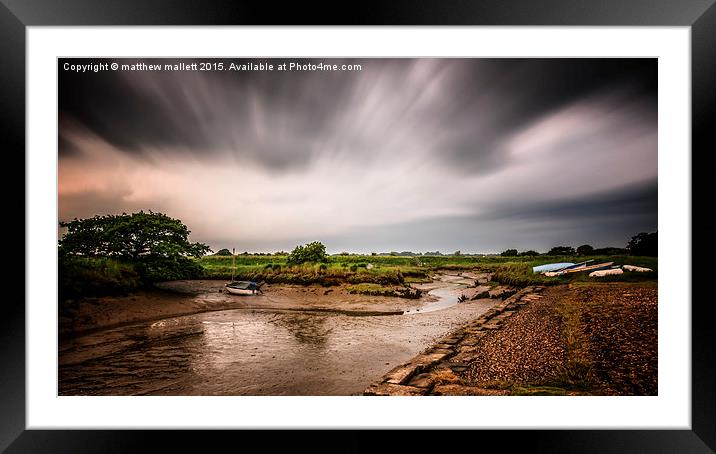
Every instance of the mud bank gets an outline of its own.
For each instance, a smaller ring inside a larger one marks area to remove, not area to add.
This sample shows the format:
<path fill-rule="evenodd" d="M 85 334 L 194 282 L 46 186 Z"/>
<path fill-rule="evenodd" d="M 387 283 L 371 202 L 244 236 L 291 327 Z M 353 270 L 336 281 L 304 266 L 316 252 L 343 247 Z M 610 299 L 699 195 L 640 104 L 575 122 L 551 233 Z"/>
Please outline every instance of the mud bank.
<path fill-rule="evenodd" d="M 137 292 L 126 296 L 112 296 L 82 300 L 63 308 L 59 317 L 59 335 L 65 337 L 137 323 L 160 320 L 165 318 L 209 312 L 236 309 L 256 309 L 295 310 L 319 312 L 332 312 L 357 316 L 392 315 L 445 308 L 456 303 L 452 299 L 456 291 L 473 283 L 476 276 L 469 273 L 460 274 L 439 274 L 433 283 L 414 286 L 424 290 L 425 296 L 416 300 L 393 297 L 351 294 L 346 291 L 346 285 L 332 287 L 283 285 L 266 285 L 262 288 L 264 293 L 259 295 L 243 296 L 229 294 L 224 290 L 225 280 L 185 280 L 157 283 L 154 289 Z"/>
<path fill-rule="evenodd" d="M 457 299 L 474 280 L 468 276 L 449 276 L 424 286 L 429 296 L 418 300 L 346 294 L 337 289 L 281 286 L 267 288 L 265 295 L 251 298 L 224 294 L 218 281 L 175 282 L 160 294 L 179 308 L 197 310 L 196 304 L 205 303 L 207 308 L 228 307 L 225 309 L 199 313 L 136 323 L 65 338 L 60 343 L 59 393 L 63 395 L 360 395 L 365 388 L 392 367 L 409 359 L 444 335 L 489 310 L 498 300 L 486 298 L 457 304 Z"/>

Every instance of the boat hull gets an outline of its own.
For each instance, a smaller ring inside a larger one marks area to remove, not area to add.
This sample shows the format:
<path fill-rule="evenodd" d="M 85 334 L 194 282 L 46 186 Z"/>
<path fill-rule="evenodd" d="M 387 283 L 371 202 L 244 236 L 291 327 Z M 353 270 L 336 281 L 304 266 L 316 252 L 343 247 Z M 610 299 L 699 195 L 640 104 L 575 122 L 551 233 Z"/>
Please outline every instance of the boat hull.
<path fill-rule="evenodd" d="M 533 273 L 540 273 L 559 270 L 575 265 L 574 263 L 568 262 L 564 262 L 562 263 L 557 263 L 547 264 L 539 266 L 533 267 Z"/>
<path fill-rule="evenodd" d="M 613 262 L 606 262 L 598 264 L 576 268 L 567 269 L 560 271 L 553 272 L 549 272 L 545 273 L 546 276 L 551 277 L 575 273 L 579 273 L 587 271 L 593 271 L 602 270 L 610 268 L 613 264 Z"/>
<path fill-rule="evenodd" d="M 589 274 L 589 277 L 599 277 L 613 275 L 618 275 L 623 274 L 623 273 L 622 269 L 618 268 L 614 268 L 616 269 L 607 269 L 594 271 Z"/>
<path fill-rule="evenodd" d="M 238 295 L 254 295 L 256 291 L 255 290 L 245 289 L 239 289 L 228 287 L 226 287 L 227 292 Z"/>

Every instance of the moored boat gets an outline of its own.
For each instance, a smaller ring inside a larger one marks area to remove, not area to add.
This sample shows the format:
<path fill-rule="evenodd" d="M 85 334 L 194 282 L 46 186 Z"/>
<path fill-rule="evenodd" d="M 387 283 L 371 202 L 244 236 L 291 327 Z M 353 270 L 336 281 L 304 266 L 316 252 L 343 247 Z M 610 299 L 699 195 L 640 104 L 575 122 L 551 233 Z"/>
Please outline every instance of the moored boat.
<path fill-rule="evenodd" d="M 233 294 L 242 295 L 253 295 L 261 292 L 260 287 L 262 285 L 252 281 L 234 281 L 225 285 L 226 291 Z"/>

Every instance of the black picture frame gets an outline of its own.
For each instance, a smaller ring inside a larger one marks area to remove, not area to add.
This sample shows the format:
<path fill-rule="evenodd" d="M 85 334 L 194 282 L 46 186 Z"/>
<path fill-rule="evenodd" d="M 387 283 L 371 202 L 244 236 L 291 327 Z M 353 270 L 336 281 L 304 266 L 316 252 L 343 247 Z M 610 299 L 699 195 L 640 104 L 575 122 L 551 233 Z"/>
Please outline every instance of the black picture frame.
<path fill-rule="evenodd" d="M 691 28 L 692 114 L 692 188 L 696 171 L 706 171 L 693 164 L 714 149 L 707 119 L 716 112 L 716 9 L 713 0 L 558 0 L 422 1 L 360 2 L 353 6 L 336 4 L 332 7 L 298 2 L 278 6 L 268 2 L 249 3 L 223 0 L 208 1 L 134 0 L 112 1 L 74 0 L 0 0 L 0 98 L 4 147 L 7 155 L 21 156 L 23 168 L 25 152 L 25 77 L 26 26 L 205 25 L 451 25 L 552 26 L 685 26 Z M 712 351 L 715 347 L 708 315 L 710 300 L 684 295 L 684 308 L 692 302 L 692 377 L 691 430 L 584 430 L 512 431 L 508 434 L 492 431 L 462 432 L 457 440 L 471 439 L 475 443 L 493 438 L 514 447 L 518 444 L 541 451 L 560 452 L 713 452 L 716 448 L 716 384 Z M 31 452 L 140 452 L 159 440 L 167 451 L 174 445 L 182 450 L 206 449 L 206 432 L 200 436 L 190 431 L 58 430 L 25 430 L 25 311 L 18 299 L 6 298 L 0 335 L 0 450 L 10 453 Z M 259 441 L 274 448 L 282 441 L 296 447 L 311 446 L 313 450 L 333 451 L 334 447 L 316 441 L 314 432 L 308 431 L 285 436 L 262 433 L 239 434 L 241 445 L 247 447 L 250 442 Z M 364 431 L 334 431 L 343 438 L 340 451 L 359 452 L 377 447 Z M 425 435 L 400 437 L 382 443 L 382 447 L 403 450 L 424 447 Z M 234 431 L 216 431 L 211 434 L 211 445 L 219 447 L 222 442 L 238 443 Z M 705 282 L 696 278 L 706 273 L 692 262 L 691 282 Z M 5 194 L 17 193 L 17 182 L 3 182 Z M 7 201 L 19 219 L 20 203 Z M 32 240 L 23 232 L 25 249 Z M 452 435 L 447 443 L 457 443 Z"/>

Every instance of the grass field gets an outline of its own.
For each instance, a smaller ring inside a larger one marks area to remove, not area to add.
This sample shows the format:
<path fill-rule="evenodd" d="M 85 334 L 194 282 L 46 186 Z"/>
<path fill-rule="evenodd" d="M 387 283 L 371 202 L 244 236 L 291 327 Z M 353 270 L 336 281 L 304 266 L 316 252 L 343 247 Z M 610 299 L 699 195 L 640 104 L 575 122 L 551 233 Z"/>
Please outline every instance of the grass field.
<path fill-rule="evenodd" d="M 657 257 L 603 256 L 588 257 L 597 263 L 611 261 L 618 265 L 629 264 L 651 268 L 654 272 L 642 273 L 626 272 L 622 275 L 599 278 L 589 278 L 586 273 L 577 273 L 562 277 L 549 277 L 532 273 L 532 266 L 556 262 L 581 262 L 585 257 L 562 257 L 548 256 L 526 257 L 474 256 L 428 256 L 406 257 L 402 256 L 342 255 L 330 256 L 326 263 L 308 264 L 288 266 L 286 255 L 235 255 L 234 279 L 278 284 L 313 285 L 331 286 L 349 284 L 356 293 L 395 295 L 412 298 L 417 297 L 415 290 L 410 290 L 410 284 L 429 282 L 436 271 L 468 271 L 493 273 L 491 285 L 501 284 L 520 286 L 535 284 L 542 285 L 599 281 L 638 282 L 657 280 Z M 133 264 L 104 258 L 69 258 L 61 261 L 59 268 L 59 295 L 61 300 L 75 298 L 132 292 L 152 281 L 143 282 Z M 232 256 L 206 256 L 195 260 L 203 268 L 202 278 L 229 280 L 232 276 Z"/>
<path fill-rule="evenodd" d="M 656 257 L 608 256 L 579 257 L 553 256 L 519 257 L 481 256 L 422 256 L 412 257 L 392 256 L 336 255 L 330 257 L 327 263 L 286 266 L 286 256 L 236 255 L 234 279 L 261 281 L 272 283 L 336 285 L 342 283 L 358 284 L 369 283 L 384 285 L 394 285 L 429 281 L 432 273 L 442 270 L 472 270 L 480 272 L 492 272 L 494 281 L 505 284 L 518 286 L 536 284 L 549 285 L 583 281 L 635 281 L 656 280 L 658 271 Z M 642 273 L 625 273 L 621 275 L 590 279 L 586 273 L 577 273 L 562 277 L 549 277 L 532 273 L 532 267 L 548 263 L 561 262 L 580 262 L 590 258 L 595 263 L 612 261 L 617 265 L 629 264 L 651 268 L 654 272 Z M 205 277 L 216 279 L 230 279 L 232 275 L 232 256 L 207 256 L 198 260 L 205 271 Z"/>

